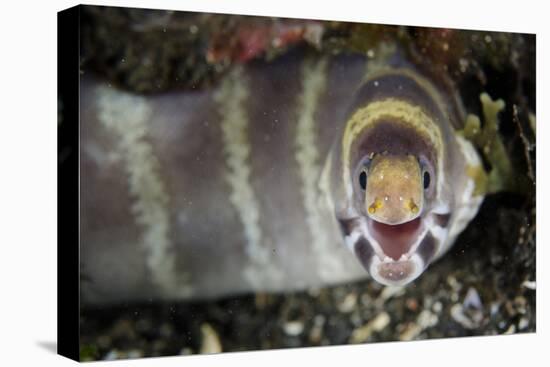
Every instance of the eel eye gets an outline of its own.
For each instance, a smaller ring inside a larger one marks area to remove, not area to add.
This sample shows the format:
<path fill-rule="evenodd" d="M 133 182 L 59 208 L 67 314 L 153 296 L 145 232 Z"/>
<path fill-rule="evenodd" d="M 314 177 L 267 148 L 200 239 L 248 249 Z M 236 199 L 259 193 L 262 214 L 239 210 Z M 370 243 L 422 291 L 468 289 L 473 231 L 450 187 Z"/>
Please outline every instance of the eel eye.
<path fill-rule="evenodd" d="M 365 170 L 364 170 L 360 173 L 359 178 L 359 182 L 360 186 L 363 191 L 366 190 L 367 180 L 367 175 Z"/>
<path fill-rule="evenodd" d="M 425 190 L 429 188 L 431 180 L 431 177 L 428 171 L 424 171 L 423 178 L 423 186 Z"/>

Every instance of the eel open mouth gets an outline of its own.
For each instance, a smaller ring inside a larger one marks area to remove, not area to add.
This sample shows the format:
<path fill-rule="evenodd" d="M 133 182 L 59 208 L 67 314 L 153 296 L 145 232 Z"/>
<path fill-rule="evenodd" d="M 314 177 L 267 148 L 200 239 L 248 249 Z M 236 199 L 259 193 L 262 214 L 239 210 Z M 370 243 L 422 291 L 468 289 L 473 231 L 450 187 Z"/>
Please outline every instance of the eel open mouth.
<path fill-rule="evenodd" d="M 418 217 L 408 222 L 396 225 L 390 225 L 379 222 L 372 219 L 368 220 L 370 231 L 373 237 L 378 243 L 384 254 L 396 261 L 397 261 L 404 255 L 408 253 L 416 242 L 423 231 L 422 218 Z"/>

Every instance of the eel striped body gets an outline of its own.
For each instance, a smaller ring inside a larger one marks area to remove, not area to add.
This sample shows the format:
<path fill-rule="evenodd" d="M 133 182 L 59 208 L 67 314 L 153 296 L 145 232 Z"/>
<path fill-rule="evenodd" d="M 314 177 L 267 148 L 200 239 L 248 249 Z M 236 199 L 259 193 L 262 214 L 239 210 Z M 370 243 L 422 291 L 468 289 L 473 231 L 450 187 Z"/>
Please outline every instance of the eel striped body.
<path fill-rule="evenodd" d="M 253 291 L 287 291 L 351 281 L 367 277 L 377 252 L 369 233 L 363 233 L 367 215 L 355 204 L 352 160 L 357 160 L 358 145 L 371 129 L 369 124 L 389 113 L 376 113 L 389 97 L 395 113 L 423 111 L 434 125 L 416 125 L 429 141 L 437 144 L 437 195 L 421 208 L 421 219 L 433 208 L 442 212 L 428 220 L 445 219 L 445 225 L 436 226 L 428 222 L 433 251 L 423 259 L 423 268 L 447 250 L 456 236 L 476 213 L 482 197 L 472 197 L 473 181 L 466 173 L 468 165 L 479 166 L 479 158 L 469 143 L 456 137 L 449 117 L 458 110 L 431 85 L 413 71 L 387 72 L 388 82 L 369 76 L 367 59 L 359 56 L 341 56 L 315 60 L 293 53 L 267 64 L 257 63 L 236 67 L 217 85 L 210 89 L 142 96 L 121 91 L 86 74 L 81 78 L 81 264 L 83 301 L 89 303 L 124 302 L 133 300 L 208 298 Z M 425 92 L 423 101 L 415 88 Z M 456 123 L 462 116 L 452 115 Z"/>

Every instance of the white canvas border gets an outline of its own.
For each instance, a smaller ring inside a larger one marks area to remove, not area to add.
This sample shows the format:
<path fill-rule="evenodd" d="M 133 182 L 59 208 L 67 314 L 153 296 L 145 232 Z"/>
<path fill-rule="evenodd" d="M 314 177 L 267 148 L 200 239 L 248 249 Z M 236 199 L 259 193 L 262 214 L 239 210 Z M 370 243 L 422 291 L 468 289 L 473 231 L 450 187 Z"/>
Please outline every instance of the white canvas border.
<path fill-rule="evenodd" d="M 56 338 L 56 152 L 56 12 L 77 3 L 57 0 L 52 2 L 14 3 L 3 6 L 1 26 L 2 48 L 3 93 L 0 154 L 2 171 L 0 247 L 3 251 L 0 260 L 1 307 L 0 318 L 0 365 L 67 365 L 74 363 L 51 352 Z M 124 366 L 204 366 L 213 364 L 243 366 L 283 365 L 341 365 L 376 366 L 381 365 L 464 366 L 470 364 L 508 366 L 523 364 L 545 357 L 544 346 L 548 347 L 548 319 L 542 310 L 549 309 L 548 294 L 548 273 L 543 263 L 548 256 L 548 226 L 543 225 L 548 217 L 548 173 L 542 163 L 537 168 L 538 237 L 537 262 L 537 334 L 436 340 L 420 342 L 394 343 L 259 352 L 233 353 L 212 356 L 172 357 L 93 364 Z M 340 20 L 390 24 L 402 24 L 537 33 L 537 125 L 538 142 L 550 139 L 544 121 L 550 116 L 542 101 L 548 101 L 548 74 L 543 65 L 549 65 L 547 12 L 542 1 L 525 1 L 509 3 L 490 1 L 423 2 L 417 1 L 365 2 L 346 0 L 333 2 L 293 1 L 212 0 L 132 1 L 90 1 L 89 4 L 155 8 Z M 548 155 L 548 146 L 538 144 L 538 162 L 543 162 Z"/>

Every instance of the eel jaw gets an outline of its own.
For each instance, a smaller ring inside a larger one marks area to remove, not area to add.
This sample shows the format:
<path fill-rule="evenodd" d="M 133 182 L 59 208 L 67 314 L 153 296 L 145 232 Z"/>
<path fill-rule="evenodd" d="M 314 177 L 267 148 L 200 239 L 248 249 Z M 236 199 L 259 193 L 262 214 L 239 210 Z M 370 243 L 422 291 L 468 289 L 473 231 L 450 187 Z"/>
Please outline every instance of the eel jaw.
<path fill-rule="evenodd" d="M 354 251 L 363 266 L 375 280 L 384 285 L 401 286 L 408 284 L 421 275 L 435 256 L 437 249 L 437 243 L 429 231 L 433 219 L 430 214 L 426 214 L 411 221 L 397 225 L 389 225 L 377 222 L 371 218 L 364 218 L 359 226 L 360 232 L 354 237 L 361 239 L 356 241 L 353 246 Z"/>
<path fill-rule="evenodd" d="M 395 261 L 387 257 L 382 260 L 377 256 L 374 257 L 371 262 L 369 272 L 376 281 L 384 285 L 391 286 L 403 286 L 415 280 L 424 270 L 426 266 L 421 258 L 416 254 L 404 255 L 402 259 Z"/>

